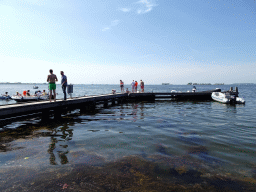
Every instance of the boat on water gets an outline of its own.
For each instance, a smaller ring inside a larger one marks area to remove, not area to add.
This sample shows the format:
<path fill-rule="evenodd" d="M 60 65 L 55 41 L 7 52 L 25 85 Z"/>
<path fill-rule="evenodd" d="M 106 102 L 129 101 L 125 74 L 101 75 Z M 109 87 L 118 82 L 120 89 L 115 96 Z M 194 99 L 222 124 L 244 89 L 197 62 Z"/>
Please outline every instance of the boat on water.
<path fill-rule="evenodd" d="M 39 98 L 39 100 L 49 100 L 50 96 L 48 95 L 40 95 Z"/>
<path fill-rule="evenodd" d="M 235 95 L 233 95 L 228 92 L 213 92 L 211 95 L 212 99 L 219 102 L 227 104 L 233 103 L 234 104 L 245 104 L 245 100 L 242 98 L 238 97 Z"/>
<path fill-rule="evenodd" d="M 7 95 L 8 96 L 4 95 L 1 95 L 0 98 L 0 100 L 6 100 L 11 99 L 11 96 Z"/>
<path fill-rule="evenodd" d="M 32 96 L 21 96 L 15 95 L 11 97 L 12 99 L 18 102 L 23 102 L 34 101 L 45 100 L 49 100 L 49 95 Z"/>
<path fill-rule="evenodd" d="M 34 85 L 33 88 L 34 89 L 38 89 L 38 86 Z"/>
<path fill-rule="evenodd" d="M 12 98 L 8 95 L 8 92 L 5 92 L 5 94 L 3 94 L 0 96 L 0 100 L 7 100 Z"/>
<path fill-rule="evenodd" d="M 35 101 L 38 101 L 39 99 L 39 97 L 37 96 L 21 96 L 15 95 L 11 97 L 12 99 L 18 102 Z"/>
<path fill-rule="evenodd" d="M 162 85 L 171 85 L 168 83 L 162 83 Z"/>

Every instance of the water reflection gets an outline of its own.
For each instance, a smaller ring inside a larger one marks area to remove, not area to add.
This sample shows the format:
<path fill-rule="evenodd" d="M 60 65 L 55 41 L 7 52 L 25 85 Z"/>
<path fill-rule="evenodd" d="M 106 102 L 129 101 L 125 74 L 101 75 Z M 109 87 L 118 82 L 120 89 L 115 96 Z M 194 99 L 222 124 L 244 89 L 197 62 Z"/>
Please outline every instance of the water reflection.
<path fill-rule="evenodd" d="M 50 156 L 49 160 L 51 165 L 57 165 L 56 159 L 54 151 L 56 151 L 60 160 L 61 165 L 62 164 L 66 164 L 69 162 L 67 156 L 68 152 L 69 154 L 68 145 L 68 141 L 71 140 L 72 140 L 73 133 L 73 129 L 69 129 L 68 123 L 66 121 L 60 128 L 56 128 L 52 129 L 51 143 L 49 145 L 48 154 L 49 152 Z"/>
<path fill-rule="evenodd" d="M 136 122 L 137 120 L 137 114 L 138 110 L 137 107 L 138 109 L 138 104 L 136 103 L 132 103 L 132 110 L 133 122 Z"/>
<path fill-rule="evenodd" d="M 141 102 L 140 106 L 141 114 L 140 112 L 141 118 L 139 119 L 143 119 L 144 117 L 144 102 Z"/>
<path fill-rule="evenodd" d="M 25 139 L 42 137 L 46 137 L 51 138 L 51 143 L 48 151 L 51 155 L 51 161 L 53 165 L 56 158 L 52 154 L 56 147 L 58 151 L 57 150 L 58 155 L 61 159 L 62 164 L 65 164 L 65 162 L 69 162 L 65 158 L 67 151 L 68 146 L 67 142 L 72 139 L 73 133 L 73 129 L 69 129 L 72 125 L 73 127 L 75 123 L 81 123 L 81 121 L 76 114 L 63 118 L 59 119 L 58 121 L 51 119 L 45 120 L 41 120 L 40 117 L 27 119 L 28 118 L 23 118 L 23 121 L 20 120 L 17 122 L 14 121 L 9 124 L 3 126 L 4 131 L 0 133 L 0 152 L 6 152 L 16 150 L 21 148 L 16 146 L 15 146 L 14 142 L 19 139 Z M 56 146 L 57 142 L 58 143 L 57 147 Z"/>

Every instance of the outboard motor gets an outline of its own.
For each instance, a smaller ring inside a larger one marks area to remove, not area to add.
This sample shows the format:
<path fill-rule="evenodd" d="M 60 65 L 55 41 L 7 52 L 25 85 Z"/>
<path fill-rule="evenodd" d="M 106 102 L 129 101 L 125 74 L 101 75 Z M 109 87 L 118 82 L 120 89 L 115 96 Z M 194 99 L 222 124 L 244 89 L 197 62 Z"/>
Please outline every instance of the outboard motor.
<path fill-rule="evenodd" d="M 236 102 L 236 95 L 231 95 L 230 98 L 230 104 L 235 104 Z"/>

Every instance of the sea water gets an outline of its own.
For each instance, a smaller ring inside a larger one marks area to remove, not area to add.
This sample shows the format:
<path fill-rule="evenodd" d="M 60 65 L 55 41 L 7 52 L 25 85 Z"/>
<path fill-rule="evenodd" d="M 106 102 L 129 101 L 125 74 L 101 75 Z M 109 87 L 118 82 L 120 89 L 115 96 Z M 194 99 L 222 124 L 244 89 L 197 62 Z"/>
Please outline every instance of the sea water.
<path fill-rule="evenodd" d="M 156 165 L 165 170 L 175 170 L 175 179 L 190 170 L 198 170 L 201 175 L 220 175 L 243 181 L 249 181 L 249 185 L 255 181 L 256 175 L 256 134 L 255 101 L 256 97 L 254 91 L 255 85 L 238 84 L 234 85 L 197 85 L 197 91 L 202 91 L 220 88 L 224 91 L 237 86 L 239 90 L 239 96 L 245 98 L 246 104 L 231 105 L 219 103 L 214 101 L 191 101 L 157 100 L 153 102 L 129 102 L 103 108 L 103 105 L 98 105 L 95 111 L 83 113 L 78 110 L 69 111 L 62 115 L 60 120 L 49 119 L 43 122 L 39 116 L 26 117 L 5 121 L 0 128 L 0 172 L 10 177 L 1 176 L 0 181 L 5 191 L 13 186 L 9 182 L 21 183 L 27 178 L 35 177 L 40 174 L 40 180 L 47 179 L 43 174 L 56 173 L 66 176 L 68 170 L 72 170 L 77 166 L 85 166 L 100 167 L 129 158 L 129 162 L 134 162 L 136 158 Z M 73 85 L 74 92 L 72 97 L 88 95 L 110 94 L 113 88 L 120 92 L 120 85 Z M 152 92 L 191 91 L 193 86 L 185 85 L 145 85 L 145 92 Z M 26 90 L 34 91 L 31 84 L 0 84 L 0 93 L 8 91 L 10 95 Z M 57 85 L 57 99 L 62 99 L 63 95 L 60 85 Z M 0 101 L 1 105 L 12 104 L 16 101 Z M 47 84 L 38 84 L 40 90 L 47 89 Z M 131 174 L 134 169 L 130 168 L 125 172 Z M 126 84 L 125 88 L 132 89 Z M 158 173 L 154 167 L 153 172 Z M 61 184 L 60 188 L 65 186 Z"/>

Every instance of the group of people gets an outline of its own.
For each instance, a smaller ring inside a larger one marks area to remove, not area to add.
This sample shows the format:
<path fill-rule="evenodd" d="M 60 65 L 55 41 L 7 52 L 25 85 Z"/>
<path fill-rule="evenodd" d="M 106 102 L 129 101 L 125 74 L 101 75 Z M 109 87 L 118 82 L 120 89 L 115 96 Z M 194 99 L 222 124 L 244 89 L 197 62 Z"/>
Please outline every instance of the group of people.
<path fill-rule="evenodd" d="M 131 84 L 132 91 L 130 92 L 134 93 L 137 93 L 138 86 L 138 82 L 133 80 L 133 82 Z M 121 79 L 120 82 L 120 86 L 122 94 L 124 91 L 124 83 Z M 144 83 L 141 79 L 140 82 L 140 86 L 142 94 L 144 91 Z M 127 93 L 129 93 L 128 87 L 126 90 Z"/>
<path fill-rule="evenodd" d="M 49 83 L 50 99 L 49 99 L 51 103 L 52 98 L 53 99 L 55 103 L 56 101 L 56 83 L 58 80 L 56 75 L 52 73 L 54 72 L 53 71 L 51 68 L 49 71 L 50 73 L 47 78 L 47 82 Z M 66 100 L 66 92 L 67 82 L 67 78 L 63 71 L 60 72 L 60 73 L 62 77 L 61 78 L 61 82 L 62 88 L 64 95 L 64 100 Z M 53 95 L 52 93 L 53 91 Z"/>
<path fill-rule="evenodd" d="M 16 92 L 16 96 L 39 96 L 43 95 L 41 96 L 47 95 L 46 91 L 44 89 L 42 93 L 40 90 L 35 92 L 35 94 L 33 95 L 30 94 L 30 90 L 24 90 L 21 95 L 19 92 Z"/>

